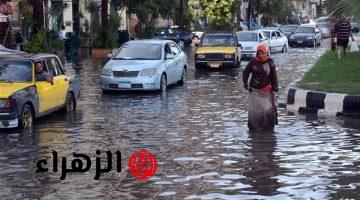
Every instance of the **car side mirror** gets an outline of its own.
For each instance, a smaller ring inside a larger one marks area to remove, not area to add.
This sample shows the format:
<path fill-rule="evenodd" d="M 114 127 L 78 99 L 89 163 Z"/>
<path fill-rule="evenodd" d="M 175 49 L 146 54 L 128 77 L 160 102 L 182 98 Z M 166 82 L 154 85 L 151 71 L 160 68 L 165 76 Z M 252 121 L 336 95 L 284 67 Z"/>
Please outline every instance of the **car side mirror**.
<path fill-rule="evenodd" d="M 241 43 L 237 43 L 237 47 L 240 47 L 242 50 L 242 46 Z"/>
<path fill-rule="evenodd" d="M 107 54 L 107 58 L 110 60 L 112 58 L 113 54 Z"/>
<path fill-rule="evenodd" d="M 170 59 L 174 59 L 174 55 L 172 54 L 167 54 L 166 56 L 166 60 Z"/>

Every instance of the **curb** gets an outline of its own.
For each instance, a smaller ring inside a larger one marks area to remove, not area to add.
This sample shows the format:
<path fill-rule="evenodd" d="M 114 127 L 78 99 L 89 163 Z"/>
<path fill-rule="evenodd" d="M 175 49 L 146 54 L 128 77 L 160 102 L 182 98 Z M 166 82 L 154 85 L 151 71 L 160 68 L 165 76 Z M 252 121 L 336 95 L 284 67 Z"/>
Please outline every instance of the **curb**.
<path fill-rule="evenodd" d="M 287 110 L 293 112 L 297 112 L 301 114 L 314 114 L 320 116 L 342 116 L 354 118 L 360 118 L 360 95 L 352 95 L 336 93 L 330 93 L 311 91 L 298 88 L 294 87 L 289 87 L 286 92 L 286 104 L 280 105 Z"/>

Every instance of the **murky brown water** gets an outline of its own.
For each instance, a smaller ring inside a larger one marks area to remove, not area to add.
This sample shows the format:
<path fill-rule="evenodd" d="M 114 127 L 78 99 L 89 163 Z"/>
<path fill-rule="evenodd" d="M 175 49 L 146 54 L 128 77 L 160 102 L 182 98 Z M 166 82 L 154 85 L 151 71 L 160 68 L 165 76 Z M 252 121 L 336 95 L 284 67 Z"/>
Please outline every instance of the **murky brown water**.
<path fill-rule="evenodd" d="M 279 123 L 274 134 L 250 135 L 247 129 L 247 95 L 242 85 L 241 70 L 235 70 L 196 72 L 193 67 L 193 49 L 187 49 L 191 66 L 188 85 L 171 87 L 165 97 L 155 93 L 117 94 L 102 94 L 98 84 L 99 74 L 102 64 L 91 61 L 84 61 L 81 70 L 68 70 L 82 78 L 83 88 L 77 114 L 67 116 L 58 112 L 38 120 L 33 133 L 21 133 L 16 130 L 0 133 L 0 199 L 194 199 L 337 199 L 346 198 L 359 199 L 360 183 L 360 120 L 341 119 L 320 119 L 310 116 L 299 116 L 279 109 Z M 46 158 L 50 161 L 51 152 L 55 150 L 62 156 L 69 156 L 74 152 L 86 153 L 95 158 L 96 149 L 122 152 L 122 173 L 113 172 L 102 174 L 100 180 L 94 180 L 95 170 L 82 174 L 78 173 L 68 174 L 66 180 L 60 181 L 61 172 L 36 173 L 36 161 Z M 327 45 L 318 48 L 290 49 L 288 54 L 273 54 L 277 65 L 282 95 L 287 85 L 300 77 L 326 49 Z M 140 148 L 144 148 L 154 153 L 159 163 L 156 175 L 148 181 L 135 180 L 126 168 L 129 155 Z"/>

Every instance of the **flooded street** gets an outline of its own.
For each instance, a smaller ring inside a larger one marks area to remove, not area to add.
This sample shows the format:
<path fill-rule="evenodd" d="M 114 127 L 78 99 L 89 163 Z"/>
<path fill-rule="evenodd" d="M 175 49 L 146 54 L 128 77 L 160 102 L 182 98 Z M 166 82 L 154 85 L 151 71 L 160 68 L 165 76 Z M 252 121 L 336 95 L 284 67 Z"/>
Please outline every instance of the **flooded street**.
<path fill-rule="evenodd" d="M 332 118 L 326 119 L 289 113 L 283 109 L 279 109 L 279 124 L 275 129 L 275 134 L 249 134 L 247 126 L 247 91 L 243 88 L 242 77 L 242 69 L 227 69 L 223 71 L 194 71 L 194 48 L 187 48 L 189 66 L 188 83 L 184 86 L 171 86 L 165 96 L 157 93 L 113 94 L 102 94 L 99 85 L 99 76 L 103 63 L 87 60 L 83 61 L 80 69 L 72 69 L 69 64 L 68 70 L 82 79 L 82 94 L 75 113 L 71 115 L 56 113 L 37 120 L 33 133 L 22 133 L 17 130 L 5 131 L 0 132 L 0 199 L 166 199 L 356 199 L 360 199 L 360 121 L 343 118 Z M 68 173 L 65 180 L 60 180 L 61 172 L 36 173 L 36 161 L 46 158 L 51 163 L 51 152 L 56 150 L 61 157 L 66 156 L 71 160 L 73 152 L 89 154 L 95 164 L 96 150 L 116 152 L 118 150 L 122 152 L 121 172 L 112 171 L 101 175 L 100 180 L 94 180 L 95 170 L 84 173 Z M 291 48 L 287 54 L 277 53 L 272 54 L 277 67 L 280 90 L 280 101 L 284 101 L 284 93 L 287 86 L 302 76 L 329 47 L 329 41 L 324 41 L 319 48 Z M 142 147 L 155 155 L 158 162 L 158 168 L 154 177 L 146 181 L 134 179 L 128 169 L 128 161 L 131 154 Z"/>

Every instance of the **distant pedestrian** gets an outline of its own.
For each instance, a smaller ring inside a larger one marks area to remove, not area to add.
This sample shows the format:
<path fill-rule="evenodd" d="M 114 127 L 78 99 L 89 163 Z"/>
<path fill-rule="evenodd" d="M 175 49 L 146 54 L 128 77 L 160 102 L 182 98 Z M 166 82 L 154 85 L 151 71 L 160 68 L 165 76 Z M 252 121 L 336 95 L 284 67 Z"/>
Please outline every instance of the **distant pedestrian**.
<path fill-rule="evenodd" d="M 273 131 L 276 123 L 277 125 L 277 111 L 276 106 L 275 93 L 278 92 L 278 84 L 276 70 L 274 62 L 269 56 L 268 52 L 265 45 L 258 45 L 257 51 L 256 58 L 252 59 L 248 64 L 243 72 L 243 81 L 245 89 L 250 92 L 249 101 L 248 126 L 251 132 L 264 131 Z M 249 85 L 248 82 L 251 73 L 251 78 Z"/>
<path fill-rule="evenodd" d="M 340 59 L 346 55 L 346 50 L 348 46 L 349 41 L 349 37 L 353 38 L 352 39 L 353 42 L 354 40 L 354 38 L 351 31 L 351 24 L 349 20 L 347 19 L 341 19 L 335 24 L 334 29 L 334 33 L 336 37 L 336 41 L 338 49 L 338 58 Z"/>
<path fill-rule="evenodd" d="M 63 41 L 67 39 L 66 36 L 65 26 L 62 26 L 60 32 L 59 36 L 62 41 L 63 39 Z"/>

